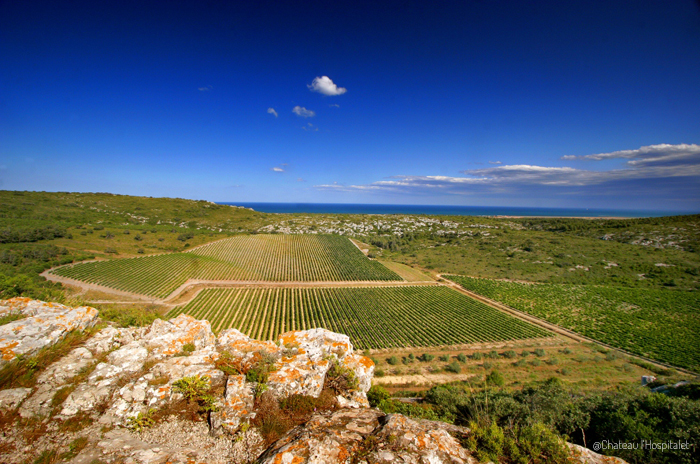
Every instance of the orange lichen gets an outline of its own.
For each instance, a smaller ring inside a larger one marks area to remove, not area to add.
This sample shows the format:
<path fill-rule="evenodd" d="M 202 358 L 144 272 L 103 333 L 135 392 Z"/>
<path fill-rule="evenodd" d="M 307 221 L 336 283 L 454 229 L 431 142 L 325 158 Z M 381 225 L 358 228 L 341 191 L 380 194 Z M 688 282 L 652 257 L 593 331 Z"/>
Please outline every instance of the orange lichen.
<path fill-rule="evenodd" d="M 281 335 L 280 339 L 284 345 L 296 344 L 299 343 L 296 335 L 299 331 L 290 331 L 292 332 L 287 332 Z"/>
<path fill-rule="evenodd" d="M 0 352 L 2 355 L 2 359 L 8 361 L 12 359 L 16 356 L 14 351 L 13 349 L 19 345 L 19 341 L 13 341 L 6 345 L 0 347 Z"/>

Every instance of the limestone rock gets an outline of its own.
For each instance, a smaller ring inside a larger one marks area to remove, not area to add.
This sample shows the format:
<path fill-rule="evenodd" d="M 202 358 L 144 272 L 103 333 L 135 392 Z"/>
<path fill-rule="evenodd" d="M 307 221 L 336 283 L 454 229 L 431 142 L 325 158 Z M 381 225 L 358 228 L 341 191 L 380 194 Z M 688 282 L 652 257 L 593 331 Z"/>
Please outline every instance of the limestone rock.
<path fill-rule="evenodd" d="M 30 388 L 15 388 L 13 389 L 0 390 L 0 410 L 5 409 L 12 409 L 16 407 L 30 394 L 31 390 Z"/>
<path fill-rule="evenodd" d="M 381 411 L 373 409 L 351 409 L 340 410 L 332 414 L 324 413 L 314 415 L 305 425 L 293 429 L 276 442 L 261 455 L 258 462 L 262 464 L 292 463 L 299 464 L 305 463 L 312 464 L 320 464 L 351 463 L 354 456 L 360 451 L 364 439 L 380 426 L 379 419 L 385 415 Z"/>
<path fill-rule="evenodd" d="M 64 402 L 60 415 L 64 417 L 70 417 L 82 411 L 88 411 L 111 398 L 111 402 L 106 408 L 106 414 L 100 419 L 104 423 L 123 423 L 126 417 L 132 417 L 165 403 L 173 397 L 172 383 L 186 376 L 207 375 L 212 382 L 223 384 L 224 374 L 213 366 L 218 354 L 214 350 L 215 338 L 208 321 L 198 320 L 184 314 L 169 321 L 156 320 L 146 329 L 107 331 L 90 346 L 102 348 L 123 343 L 118 349 L 109 353 L 104 362 L 98 364 L 85 383 L 78 386 Z M 187 344 L 193 344 L 196 350 L 188 356 L 173 357 Z"/>
<path fill-rule="evenodd" d="M 471 457 L 469 452 L 462 447 L 459 442 L 442 427 L 437 427 L 434 421 L 416 421 L 399 414 L 391 414 L 382 418 L 382 429 L 375 435 L 384 446 L 380 446 L 368 456 L 367 461 L 371 463 L 391 463 L 395 462 L 416 463 L 449 463 L 453 464 L 476 463 L 476 459 Z"/>
<path fill-rule="evenodd" d="M 0 301 L 0 315 L 12 312 L 20 313 L 28 317 L 0 326 L 0 367 L 20 355 L 31 355 L 43 348 L 59 341 L 69 332 L 73 330 L 82 330 L 93 325 L 96 321 L 98 313 L 96 309 L 89 307 L 72 308 L 58 303 L 48 303 L 27 298 L 19 297 Z"/>
<path fill-rule="evenodd" d="M 626 461 L 613 456 L 607 456 L 596 453 L 591 450 L 575 444 L 567 443 L 572 455 L 573 462 L 584 464 L 626 464 Z"/>
<path fill-rule="evenodd" d="M 233 434 L 238 430 L 243 420 L 248 419 L 252 419 L 256 416 L 253 410 L 254 402 L 255 398 L 254 385 L 246 382 L 244 375 L 230 375 L 227 380 L 224 400 L 218 411 L 211 413 L 210 418 L 211 431 L 213 435 L 217 435 L 222 431 L 226 431 Z"/>

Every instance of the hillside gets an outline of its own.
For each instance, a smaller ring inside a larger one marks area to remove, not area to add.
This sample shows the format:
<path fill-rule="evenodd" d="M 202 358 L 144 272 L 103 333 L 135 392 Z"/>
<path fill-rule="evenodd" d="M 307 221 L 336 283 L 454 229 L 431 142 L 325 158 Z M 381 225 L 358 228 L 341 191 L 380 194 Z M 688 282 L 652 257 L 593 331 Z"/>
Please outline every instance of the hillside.
<path fill-rule="evenodd" d="M 19 298 L 0 302 L 0 315 L 14 314 L 18 319 L 0 326 L 0 425 L 3 435 L 0 456 L 7 464 L 30 462 L 110 463 L 115 462 L 162 463 L 276 463 L 283 462 L 332 464 L 410 462 L 450 463 L 474 463 L 516 455 L 548 462 L 625 463 L 621 459 L 606 458 L 579 446 L 568 444 L 542 424 L 520 431 L 507 431 L 509 448 L 492 448 L 474 423 L 471 429 L 438 421 L 418 420 L 369 408 L 368 390 L 373 403 L 382 393 L 369 391 L 375 366 L 371 360 L 355 353 L 347 336 L 320 329 L 284 333 L 276 342 L 252 340 L 234 329 L 213 335 L 208 322 L 183 315 L 169 321 L 156 320 L 147 327 L 120 328 L 99 323 L 97 310 L 87 307 L 77 308 Z"/>

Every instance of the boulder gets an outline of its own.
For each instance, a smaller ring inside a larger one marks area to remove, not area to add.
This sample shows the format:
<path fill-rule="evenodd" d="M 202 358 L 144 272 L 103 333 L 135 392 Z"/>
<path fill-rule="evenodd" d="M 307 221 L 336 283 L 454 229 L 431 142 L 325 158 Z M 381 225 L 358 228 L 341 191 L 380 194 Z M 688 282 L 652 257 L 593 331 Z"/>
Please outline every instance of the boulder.
<path fill-rule="evenodd" d="M 27 317 L 0 326 L 0 367 L 19 356 L 30 356 L 45 347 L 55 344 L 73 330 L 83 330 L 95 324 L 98 313 L 96 309 L 84 306 L 75 308 L 56 303 L 49 303 L 37 300 L 19 297 L 0 301 L 0 315 L 11 313 L 18 313 Z"/>

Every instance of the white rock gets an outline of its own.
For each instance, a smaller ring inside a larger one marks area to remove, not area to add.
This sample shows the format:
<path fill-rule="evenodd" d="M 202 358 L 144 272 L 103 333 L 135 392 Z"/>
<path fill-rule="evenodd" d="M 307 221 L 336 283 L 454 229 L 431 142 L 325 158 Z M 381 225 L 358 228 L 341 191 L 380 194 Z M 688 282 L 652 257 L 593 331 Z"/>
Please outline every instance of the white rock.
<path fill-rule="evenodd" d="M 30 388 L 16 388 L 12 389 L 0 390 L 0 409 L 12 409 L 18 406 L 30 393 L 32 389 Z"/>
<path fill-rule="evenodd" d="M 89 307 L 82 307 L 74 308 L 55 303 L 50 303 L 18 297 L 8 300 L 0 301 L 3 312 L 18 312 L 27 316 L 26 318 L 14 321 L 4 325 L 0 326 L 0 367 L 20 355 L 30 355 L 47 346 L 53 345 L 64 337 L 69 332 L 73 330 L 83 330 L 91 326 L 96 322 L 98 313 L 96 309 Z"/>

